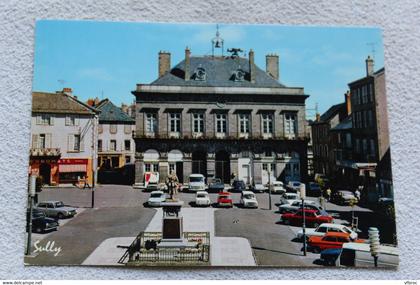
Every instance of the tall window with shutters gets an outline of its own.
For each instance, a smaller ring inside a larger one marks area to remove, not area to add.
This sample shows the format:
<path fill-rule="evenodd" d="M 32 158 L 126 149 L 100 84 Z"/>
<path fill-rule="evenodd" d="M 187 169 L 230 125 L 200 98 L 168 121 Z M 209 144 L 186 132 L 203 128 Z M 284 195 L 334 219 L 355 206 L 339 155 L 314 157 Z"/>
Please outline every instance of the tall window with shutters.
<path fill-rule="evenodd" d="M 54 117 L 52 115 L 48 114 L 38 114 L 36 117 L 36 124 L 39 125 L 53 125 L 54 123 Z"/>
<path fill-rule="evenodd" d="M 297 114 L 295 113 L 285 113 L 284 116 L 284 132 L 286 137 L 292 138 L 296 137 L 297 131 Z"/>
<path fill-rule="evenodd" d="M 42 134 L 33 134 L 32 137 L 32 148 L 35 149 L 40 149 L 51 148 L 52 146 L 52 134 L 46 133 Z"/>
<path fill-rule="evenodd" d="M 68 126 L 78 126 L 79 124 L 79 117 L 75 115 L 66 115 L 65 121 L 65 125 Z"/>
<path fill-rule="evenodd" d="M 72 134 L 68 135 L 68 152 L 83 152 L 84 150 L 84 144 L 83 139 L 80 134 Z"/>

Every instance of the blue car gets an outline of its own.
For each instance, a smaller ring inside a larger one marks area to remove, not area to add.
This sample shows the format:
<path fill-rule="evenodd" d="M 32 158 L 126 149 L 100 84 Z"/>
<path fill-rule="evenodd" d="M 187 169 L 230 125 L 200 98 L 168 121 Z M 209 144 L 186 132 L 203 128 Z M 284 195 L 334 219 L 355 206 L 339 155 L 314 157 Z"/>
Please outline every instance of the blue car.
<path fill-rule="evenodd" d="M 335 266 L 337 258 L 340 256 L 342 249 L 340 248 L 335 248 L 331 249 L 328 249 L 321 251 L 320 255 L 320 259 L 325 262 L 324 263 L 324 264 L 332 266 Z"/>

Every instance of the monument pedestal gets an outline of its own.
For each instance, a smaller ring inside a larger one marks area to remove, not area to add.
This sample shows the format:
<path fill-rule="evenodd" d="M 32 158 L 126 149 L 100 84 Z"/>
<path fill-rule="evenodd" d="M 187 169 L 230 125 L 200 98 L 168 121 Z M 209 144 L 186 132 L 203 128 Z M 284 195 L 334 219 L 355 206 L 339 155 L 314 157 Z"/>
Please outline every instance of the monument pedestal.
<path fill-rule="evenodd" d="M 157 246 L 159 248 L 175 248 L 173 247 L 181 248 L 188 247 L 188 242 L 183 236 L 183 219 L 180 213 L 183 201 L 173 200 L 168 200 L 162 203 L 163 214 L 162 227 L 162 238 L 160 242 Z"/>

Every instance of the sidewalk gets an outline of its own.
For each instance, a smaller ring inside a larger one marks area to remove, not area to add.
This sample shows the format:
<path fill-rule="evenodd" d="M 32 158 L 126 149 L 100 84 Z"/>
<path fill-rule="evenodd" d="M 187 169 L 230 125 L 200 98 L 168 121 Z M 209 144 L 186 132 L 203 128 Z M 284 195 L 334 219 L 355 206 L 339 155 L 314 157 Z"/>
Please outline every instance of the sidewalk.
<path fill-rule="evenodd" d="M 209 232 L 211 245 L 210 262 L 211 266 L 256 266 L 255 260 L 253 254 L 250 243 L 247 239 L 239 237 L 215 237 L 215 224 L 214 213 L 217 209 L 207 208 L 203 209 L 187 208 L 183 208 L 181 213 L 183 217 L 183 227 L 185 232 L 191 231 L 196 232 Z M 88 257 L 81 265 L 119 265 L 117 262 L 124 253 L 125 249 L 117 248 L 117 245 L 122 245 L 129 246 L 136 237 L 121 237 L 104 240 Z M 162 218 L 163 214 L 162 209 L 158 209 L 155 215 L 146 228 L 146 231 L 154 232 L 162 230 Z"/>

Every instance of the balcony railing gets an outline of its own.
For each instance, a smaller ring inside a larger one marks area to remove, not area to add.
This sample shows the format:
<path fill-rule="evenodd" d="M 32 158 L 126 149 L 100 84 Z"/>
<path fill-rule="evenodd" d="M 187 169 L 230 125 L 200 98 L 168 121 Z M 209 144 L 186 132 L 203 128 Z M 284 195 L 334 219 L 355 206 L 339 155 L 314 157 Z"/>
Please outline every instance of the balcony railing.
<path fill-rule="evenodd" d="M 61 156 L 61 153 L 60 148 L 31 148 L 30 151 L 30 156 L 35 157 L 57 157 Z"/>

